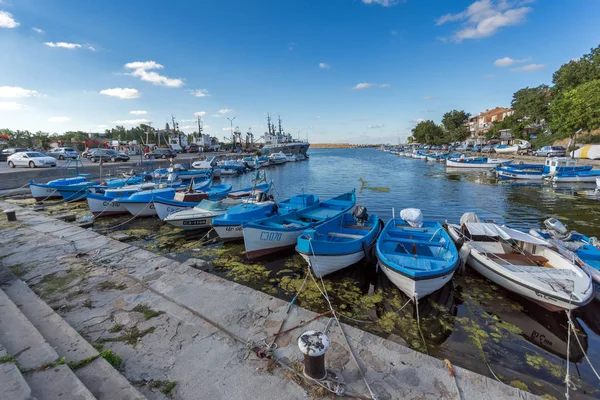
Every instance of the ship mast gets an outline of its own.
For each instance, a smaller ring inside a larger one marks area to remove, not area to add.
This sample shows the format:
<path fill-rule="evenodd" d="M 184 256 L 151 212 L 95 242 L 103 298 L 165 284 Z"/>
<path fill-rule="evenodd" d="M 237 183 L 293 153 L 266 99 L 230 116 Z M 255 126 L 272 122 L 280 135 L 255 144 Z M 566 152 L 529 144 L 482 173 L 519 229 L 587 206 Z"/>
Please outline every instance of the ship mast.
<path fill-rule="evenodd" d="M 199 138 L 202 142 L 202 133 L 203 129 L 202 124 L 202 120 L 200 116 L 197 117 L 198 129 Z"/>

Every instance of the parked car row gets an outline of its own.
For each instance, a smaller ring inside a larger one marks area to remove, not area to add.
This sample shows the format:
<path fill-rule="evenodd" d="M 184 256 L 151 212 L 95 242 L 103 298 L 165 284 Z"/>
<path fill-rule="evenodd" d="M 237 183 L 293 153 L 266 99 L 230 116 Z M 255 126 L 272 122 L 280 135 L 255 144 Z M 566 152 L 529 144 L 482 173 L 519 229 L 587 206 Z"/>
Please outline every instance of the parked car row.
<path fill-rule="evenodd" d="M 566 151 L 565 147 L 561 146 L 544 146 L 533 153 L 535 154 L 533 155 L 540 157 L 565 157 L 567 152 Z"/>
<path fill-rule="evenodd" d="M 14 168 L 18 166 L 23 166 L 32 168 L 41 167 L 54 167 L 58 164 L 56 158 L 48 156 L 39 152 L 26 151 L 15 153 L 9 156 L 7 162 L 9 167 Z"/>

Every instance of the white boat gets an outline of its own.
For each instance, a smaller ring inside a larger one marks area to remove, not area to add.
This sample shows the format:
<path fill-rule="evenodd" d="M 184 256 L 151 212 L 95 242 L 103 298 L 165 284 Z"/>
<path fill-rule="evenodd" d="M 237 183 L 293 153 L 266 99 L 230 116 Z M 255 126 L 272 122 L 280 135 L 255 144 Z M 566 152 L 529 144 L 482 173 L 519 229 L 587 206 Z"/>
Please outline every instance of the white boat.
<path fill-rule="evenodd" d="M 449 158 L 446 160 L 446 164 L 448 167 L 461 168 L 486 168 L 488 169 L 504 163 L 509 163 L 513 161 L 513 159 L 487 158 L 489 157 L 465 157 L 461 156 L 457 158 Z"/>
<path fill-rule="evenodd" d="M 592 169 L 590 170 L 570 171 L 557 173 L 552 176 L 552 181 L 556 183 L 565 182 L 577 183 L 590 182 L 595 182 L 600 176 L 600 170 L 594 170 Z"/>
<path fill-rule="evenodd" d="M 302 161 L 307 160 L 307 157 L 303 154 L 298 154 L 297 157 L 297 161 Z"/>
<path fill-rule="evenodd" d="M 495 152 L 499 154 L 517 154 L 520 149 L 521 149 L 520 146 L 515 144 L 510 146 L 506 145 L 499 145 L 494 147 Z"/>
<path fill-rule="evenodd" d="M 191 209 L 187 209 L 170 214 L 165 217 L 164 221 L 178 228 L 185 230 L 192 230 L 210 228 L 213 218 L 226 212 L 230 208 L 242 202 L 242 199 L 225 199 L 220 201 L 203 200 L 197 205 Z"/>
<path fill-rule="evenodd" d="M 495 283 L 511 291 L 538 303 L 551 311 L 572 310 L 589 303 L 594 297 L 594 292 L 591 277 L 577 266 L 552 249 L 550 243 L 526 233 L 492 223 L 468 222 L 480 220 L 472 213 L 466 213 L 461 219 L 461 225 L 448 224 L 448 231 L 453 240 L 462 247 L 460 251 L 461 258 L 483 276 Z"/>
<path fill-rule="evenodd" d="M 287 153 L 285 154 L 286 160 L 286 162 L 294 162 L 298 161 L 298 159 L 297 155 L 291 153 Z"/>
<path fill-rule="evenodd" d="M 280 153 L 275 153 L 270 155 L 269 158 L 270 163 L 274 164 L 275 165 L 283 164 L 283 163 L 287 162 L 287 158 L 285 154 L 282 152 L 278 152 Z"/>
<path fill-rule="evenodd" d="M 571 152 L 571 155 L 576 158 L 591 159 L 600 159 L 600 145 L 585 145 L 578 149 Z"/>
<path fill-rule="evenodd" d="M 596 185 L 599 190 L 600 188 L 600 177 L 596 178 Z"/>

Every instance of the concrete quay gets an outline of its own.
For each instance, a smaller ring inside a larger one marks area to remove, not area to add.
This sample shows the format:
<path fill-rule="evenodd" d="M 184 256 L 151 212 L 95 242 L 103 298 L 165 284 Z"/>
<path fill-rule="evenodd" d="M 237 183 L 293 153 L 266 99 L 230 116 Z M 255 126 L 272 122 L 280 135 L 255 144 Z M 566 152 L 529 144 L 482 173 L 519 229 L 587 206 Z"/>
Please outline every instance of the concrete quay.
<path fill-rule="evenodd" d="M 20 307 L 24 315 L 59 357 L 85 360 L 92 355 L 91 344 L 102 351 L 109 350 L 121 359 L 118 370 L 135 389 L 131 388 L 112 373 L 105 372 L 115 383 L 107 386 L 121 385 L 132 395 L 111 398 L 184 399 L 299 399 L 336 397 L 325 389 L 301 377 L 302 356 L 297 346 L 297 338 L 306 330 L 325 330 L 330 320 L 328 315 L 319 317 L 314 313 L 263 293 L 199 270 L 195 266 L 206 263 L 195 258 L 181 263 L 12 204 L 0 202 L 0 209 L 17 209 L 17 222 L 0 221 L 0 254 L 1 288 L 8 298 Z M 347 397 L 387 399 L 539 399 L 539 397 L 456 366 L 450 371 L 445 362 L 344 324 L 338 326 L 334 321 L 328 333 L 331 345 L 325 357 L 328 370 L 335 372 Z M 76 369 L 74 375 L 96 399 L 106 398 L 89 377 L 94 374 Z M 31 288 L 54 312 L 43 313 L 41 304 L 26 307 L 21 301 Z M 48 317 L 57 324 L 64 320 L 69 326 L 61 325 L 71 339 L 53 333 L 39 320 Z M 347 346 L 345 334 L 372 392 L 366 386 Z M 272 358 L 260 358 L 256 353 L 272 341 Z M 26 380 L 31 390 L 40 385 L 33 377 Z M 17 388 L 27 395 L 27 389 L 16 376 Z M 46 349 L 40 356 L 53 359 L 54 355 Z M 77 342 L 77 334 L 86 340 Z"/>

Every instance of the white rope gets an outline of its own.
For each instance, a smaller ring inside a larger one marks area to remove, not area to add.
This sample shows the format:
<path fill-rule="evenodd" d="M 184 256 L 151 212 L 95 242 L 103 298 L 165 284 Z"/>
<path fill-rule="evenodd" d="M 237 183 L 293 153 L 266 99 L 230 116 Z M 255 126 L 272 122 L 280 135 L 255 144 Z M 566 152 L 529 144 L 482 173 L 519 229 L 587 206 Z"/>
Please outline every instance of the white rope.
<path fill-rule="evenodd" d="M 354 353 L 350 344 L 349 340 L 346 335 L 334 309 L 329 298 L 322 276 L 319 277 L 323 286 L 323 292 L 319 287 L 319 286 L 312 273 L 310 273 L 310 265 L 307 270 L 310 274 L 311 278 L 319 290 L 324 296 L 332 312 L 332 314 L 335 319 L 344 339 L 345 339 L 348 350 L 368 390 L 370 395 L 373 400 L 378 400 L 376 395 L 371 388 L 361 367 Z M 312 243 L 312 241 L 309 237 L 309 245 L 314 258 L 318 268 L 318 264 Z"/>
<path fill-rule="evenodd" d="M 588 363 L 588 364 L 600 382 L 600 376 L 592 364 L 586 352 L 581 343 L 575 330 L 574 324 L 571 317 L 571 313 L 569 311 L 565 311 L 567 315 L 569 322 L 570 329 L 572 329 L 578 344 L 583 353 L 585 358 Z"/>
<path fill-rule="evenodd" d="M 96 232 L 101 231 L 107 231 L 126 224 L 134 219 L 142 213 L 152 202 L 150 201 L 136 214 L 131 218 L 124 222 L 110 227 L 97 229 Z"/>
<path fill-rule="evenodd" d="M 420 324 L 419 304 L 418 299 L 418 293 L 415 292 L 414 298 L 415 302 L 416 313 L 417 319 L 417 326 L 422 340 L 425 347 L 425 352 L 426 350 L 427 355 L 429 355 L 426 341 L 425 340 Z"/>
<path fill-rule="evenodd" d="M 570 395 L 569 393 L 571 384 L 570 377 L 570 343 L 571 329 L 568 329 L 567 347 L 566 366 L 566 372 L 565 381 L 564 379 L 566 389 L 565 396 L 566 400 L 570 400 Z M 569 319 L 569 326 L 570 324 L 570 310 L 566 310 L 567 315 Z"/>

